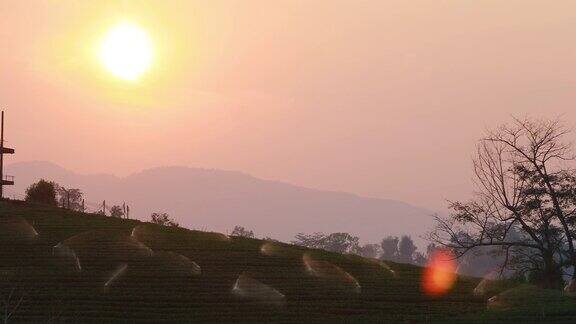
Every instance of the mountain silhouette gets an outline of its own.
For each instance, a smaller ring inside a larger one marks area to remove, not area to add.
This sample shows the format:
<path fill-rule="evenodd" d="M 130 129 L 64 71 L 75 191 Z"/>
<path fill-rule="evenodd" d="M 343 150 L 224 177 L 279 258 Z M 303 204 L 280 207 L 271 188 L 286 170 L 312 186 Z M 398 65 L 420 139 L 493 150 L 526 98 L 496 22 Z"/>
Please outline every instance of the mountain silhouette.
<path fill-rule="evenodd" d="M 347 193 L 316 190 L 275 181 L 263 180 L 241 172 L 182 167 L 162 167 L 145 170 L 125 177 L 120 177 L 104 174 L 78 174 L 49 162 L 35 161 L 14 163 L 6 167 L 6 173 L 16 177 L 16 186 L 6 188 L 7 195 L 21 198 L 29 185 L 42 178 L 55 181 L 66 187 L 80 188 L 85 194 L 89 209 L 95 211 L 104 199 L 108 206 L 125 202 L 131 206 L 131 218 L 147 220 L 152 212 L 167 212 L 184 227 L 229 233 L 236 224 L 252 229 L 258 237 L 270 237 L 288 242 L 299 232 L 347 232 L 359 236 L 362 242 L 379 242 L 384 236 L 410 234 L 422 248 L 423 242 L 419 237 L 433 226 L 433 212 L 400 201 L 362 197 Z"/>

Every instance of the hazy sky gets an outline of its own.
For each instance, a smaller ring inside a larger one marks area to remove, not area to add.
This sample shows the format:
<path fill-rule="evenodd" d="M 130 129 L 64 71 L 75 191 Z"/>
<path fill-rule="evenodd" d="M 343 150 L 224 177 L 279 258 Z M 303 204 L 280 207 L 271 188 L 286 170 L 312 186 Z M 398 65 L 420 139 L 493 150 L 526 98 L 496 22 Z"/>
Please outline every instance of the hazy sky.
<path fill-rule="evenodd" d="M 509 120 L 510 115 L 562 115 L 570 126 L 575 124 L 576 80 L 576 1 L 508 0 L 350 1 L 322 0 L 157 1 L 3 0 L 0 4 L 0 105 L 7 113 L 7 142 L 18 150 L 8 161 L 49 160 L 78 172 L 103 172 L 122 175 L 153 166 L 183 165 L 244 171 L 263 178 L 281 180 L 316 188 L 352 192 L 369 196 L 398 199 L 434 209 L 445 208 L 445 199 L 464 199 L 471 193 L 471 158 L 475 143 L 485 128 Z M 149 32 L 157 55 L 151 70 L 140 80 L 132 83 L 116 80 L 99 67 L 93 48 L 105 31 L 119 20 L 135 21 Z"/>

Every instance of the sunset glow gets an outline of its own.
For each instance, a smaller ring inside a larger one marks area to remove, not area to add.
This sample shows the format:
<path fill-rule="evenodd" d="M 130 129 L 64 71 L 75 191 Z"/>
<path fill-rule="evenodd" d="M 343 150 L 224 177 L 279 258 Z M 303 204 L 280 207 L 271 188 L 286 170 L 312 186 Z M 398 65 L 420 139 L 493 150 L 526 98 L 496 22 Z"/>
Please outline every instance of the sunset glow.
<path fill-rule="evenodd" d="M 451 252 L 443 250 L 438 250 L 433 253 L 428 262 L 422 276 L 422 287 L 425 293 L 430 296 L 440 296 L 446 294 L 452 287 L 456 278 L 455 269 L 456 271 L 456 264 L 454 260 L 454 256 Z"/>
<path fill-rule="evenodd" d="M 153 56 L 152 44 L 149 37 L 145 31 L 137 25 L 127 22 L 123 22 L 113 27 L 106 33 L 101 42 L 98 55 L 101 63 L 112 75 L 121 79 L 133 81 L 139 78 L 142 74 L 148 70 L 152 62 Z"/>
<path fill-rule="evenodd" d="M 0 323 L 72 320 L 76 322 L 137 322 L 300 323 L 333 322 L 400 323 L 423 322 L 567 322 L 576 316 L 576 250 L 569 243 L 576 241 L 576 112 L 575 1 L 444 1 L 168 0 L 0 0 L 0 298 Z"/>

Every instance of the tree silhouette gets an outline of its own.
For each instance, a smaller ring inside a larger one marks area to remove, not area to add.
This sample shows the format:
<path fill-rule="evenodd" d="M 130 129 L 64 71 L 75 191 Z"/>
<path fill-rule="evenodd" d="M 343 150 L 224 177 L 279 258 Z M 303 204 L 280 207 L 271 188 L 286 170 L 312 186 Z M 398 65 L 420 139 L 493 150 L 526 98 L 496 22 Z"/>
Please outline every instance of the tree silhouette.
<path fill-rule="evenodd" d="M 240 226 L 235 226 L 233 230 L 230 235 L 232 236 L 245 237 L 250 238 L 254 238 L 255 236 L 253 232 L 253 231 L 245 229 L 244 227 Z"/>
<path fill-rule="evenodd" d="M 295 239 L 291 242 L 294 244 L 310 248 L 316 248 L 320 249 L 323 248 L 324 241 L 325 235 L 320 232 L 316 232 L 311 234 L 299 233 L 295 236 Z"/>
<path fill-rule="evenodd" d="M 57 205 L 56 195 L 56 191 L 57 185 L 53 182 L 49 182 L 43 179 L 29 186 L 26 191 L 26 196 L 25 200 L 28 202 L 44 204 L 53 206 Z"/>
<path fill-rule="evenodd" d="M 403 235 L 400 240 L 399 244 L 398 245 L 398 257 L 399 261 L 407 263 L 412 263 L 414 260 L 414 253 L 416 252 L 417 248 L 414 244 L 410 236 L 404 235 Z"/>
<path fill-rule="evenodd" d="M 151 222 L 157 224 L 164 226 L 177 227 L 179 227 L 179 224 L 175 221 L 166 213 L 153 213 L 151 216 Z"/>
<path fill-rule="evenodd" d="M 333 252 L 340 253 L 352 253 L 357 251 L 359 243 L 359 238 L 348 233 L 341 232 L 337 233 L 333 233 L 325 237 L 323 241 L 323 249 Z"/>
<path fill-rule="evenodd" d="M 357 250 L 357 254 L 364 257 L 371 258 L 377 258 L 379 257 L 381 248 L 379 244 L 364 244 L 366 245 L 359 246 Z"/>
<path fill-rule="evenodd" d="M 566 161 L 574 160 L 574 155 L 566 136 L 569 132 L 558 120 L 515 119 L 511 125 L 504 125 L 493 131 L 489 131 L 479 142 L 473 164 L 478 193 L 469 202 L 453 202 L 449 205 L 453 212 L 448 218 L 437 217 L 438 225 L 430 237 L 433 242 L 453 250 L 459 257 L 478 247 L 492 246 L 499 249 L 505 256 L 501 269 L 514 268 L 523 273 L 535 273 L 540 283 L 546 286 L 558 286 L 561 282 L 561 269 L 576 266 L 576 256 L 573 243 L 576 218 L 576 172 L 566 165 Z"/>
<path fill-rule="evenodd" d="M 66 188 L 57 184 L 55 184 L 56 187 L 57 197 L 60 206 L 63 208 L 76 211 L 83 211 L 83 206 L 82 202 L 83 194 L 80 189 L 72 188 Z"/>
<path fill-rule="evenodd" d="M 311 248 L 316 248 L 338 253 L 356 253 L 359 246 L 359 238 L 348 233 L 341 232 L 337 233 L 332 233 L 328 235 L 318 232 L 311 234 L 298 233 L 291 243 Z"/>
<path fill-rule="evenodd" d="M 124 216 L 124 212 L 122 208 L 123 207 L 117 206 L 119 205 L 115 205 L 110 208 L 110 216 L 112 217 L 121 218 Z"/>
<path fill-rule="evenodd" d="M 399 241 L 398 237 L 388 236 L 381 241 L 381 243 L 382 253 L 381 258 L 387 260 L 394 261 L 398 259 L 399 255 L 398 245 Z"/>

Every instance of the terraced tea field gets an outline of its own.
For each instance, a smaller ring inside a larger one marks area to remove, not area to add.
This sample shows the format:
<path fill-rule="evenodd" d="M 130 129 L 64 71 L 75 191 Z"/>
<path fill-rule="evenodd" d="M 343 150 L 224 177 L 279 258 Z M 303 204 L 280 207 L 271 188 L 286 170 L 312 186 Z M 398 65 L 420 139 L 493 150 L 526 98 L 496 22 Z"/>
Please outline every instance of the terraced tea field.
<path fill-rule="evenodd" d="M 18 322 L 156 322 L 163 321 L 196 322 L 206 321 L 219 322 L 394 322 L 469 321 L 485 315 L 487 297 L 475 297 L 472 293 L 480 279 L 460 277 L 449 294 L 437 298 L 427 297 L 421 290 L 421 268 L 405 264 L 384 263 L 355 256 L 337 254 L 279 243 L 176 228 L 168 228 L 133 220 L 124 220 L 89 214 L 76 213 L 49 207 L 29 205 L 21 202 L 0 202 L 0 287 L 4 299 L 11 294 L 8 310 L 15 310 L 11 319 Z M 576 312 L 563 310 L 557 318 L 565 320 Z M 492 321 L 506 317 L 501 313 L 488 319 Z"/>

